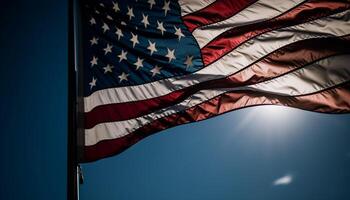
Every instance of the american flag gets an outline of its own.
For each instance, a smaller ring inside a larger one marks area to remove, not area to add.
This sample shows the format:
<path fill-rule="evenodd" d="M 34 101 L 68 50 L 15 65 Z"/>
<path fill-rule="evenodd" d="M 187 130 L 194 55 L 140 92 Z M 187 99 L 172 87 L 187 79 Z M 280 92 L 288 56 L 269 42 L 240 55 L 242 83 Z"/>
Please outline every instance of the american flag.
<path fill-rule="evenodd" d="M 83 73 L 83 82 L 84 132 L 84 150 L 82 162 L 89 162 L 117 154 L 144 138 L 156 132 L 178 125 L 207 119 L 226 112 L 251 106 L 271 104 L 289 106 L 317 112 L 336 113 L 346 113 L 350 110 L 350 2 L 345 0 L 163 0 L 86 0 L 81 2 L 80 8 Z"/>

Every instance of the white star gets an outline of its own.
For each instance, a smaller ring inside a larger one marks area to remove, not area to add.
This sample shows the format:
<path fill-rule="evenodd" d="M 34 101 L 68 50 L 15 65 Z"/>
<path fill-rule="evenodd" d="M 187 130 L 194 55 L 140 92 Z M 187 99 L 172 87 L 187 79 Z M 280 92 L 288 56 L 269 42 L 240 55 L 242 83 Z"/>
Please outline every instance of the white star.
<path fill-rule="evenodd" d="M 193 56 L 187 56 L 186 61 L 183 63 L 186 64 L 186 69 L 187 69 L 191 66 L 193 65 L 192 59 L 193 61 Z"/>
<path fill-rule="evenodd" d="M 151 70 L 149 71 L 152 72 L 152 76 L 153 78 L 156 74 L 160 74 L 161 67 L 158 67 L 157 65 Z"/>
<path fill-rule="evenodd" d="M 112 70 L 114 67 L 113 66 L 108 64 L 107 66 L 103 68 L 104 70 L 105 75 L 106 73 L 111 72 L 112 74 Z"/>
<path fill-rule="evenodd" d="M 119 6 L 117 2 L 112 2 L 113 4 L 113 10 L 116 12 L 120 11 L 120 10 Z"/>
<path fill-rule="evenodd" d="M 96 15 L 97 14 L 99 14 L 101 13 L 97 10 L 95 10 Z"/>
<path fill-rule="evenodd" d="M 161 31 L 162 35 L 164 34 L 164 30 L 165 32 L 166 30 L 163 25 L 163 22 L 161 22 L 157 21 L 157 29 Z"/>
<path fill-rule="evenodd" d="M 178 37 L 179 42 L 181 39 L 181 37 L 184 37 L 184 33 L 183 35 L 181 28 L 176 28 L 178 27 L 174 26 L 175 31 L 175 35 L 179 36 Z"/>
<path fill-rule="evenodd" d="M 107 19 L 112 20 L 114 19 L 109 15 L 107 15 Z"/>
<path fill-rule="evenodd" d="M 97 79 L 96 79 L 93 77 L 91 82 L 89 83 L 90 87 L 90 89 L 91 89 L 96 86 Z"/>
<path fill-rule="evenodd" d="M 146 15 L 142 14 L 143 18 L 141 22 L 144 24 L 145 28 L 147 28 L 148 24 L 149 26 L 148 15 Z"/>
<path fill-rule="evenodd" d="M 167 13 L 170 9 L 170 1 L 164 1 L 164 6 L 162 8 L 164 11 L 166 17 Z"/>
<path fill-rule="evenodd" d="M 91 66 L 92 68 L 93 66 L 98 64 L 98 58 L 94 56 L 93 57 L 91 61 L 90 60 Z"/>
<path fill-rule="evenodd" d="M 96 24 L 96 20 L 92 17 L 90 20 L 90 25 L 92 25 Z"/>
<path fill-rule="evenodd" d="M 155 6 L 155 0 L 148 0 L 148 3 L 150 4 L 150 8 L 151 10 L 154 4 Z"/>
<path fill-rule="evenodd" d="M 120 79 L 120 82 L 124 81 L 123 80 L 127 81 L 128 79 L 129 74 L 127 74 L 123 72 L 122 73 L 122 74 L 117 77 Z"/>
<path fill-rule="evenodd" d="M 123 60 L 127 60 L 127 51 L 122 50 L 122 51 L 120 55 L 118 55 L 119 59 L 119 63 L 120 62 Z"/>
<path fill-rule="evenodd" d="M 132 33 L 130 34 L 132 34 L 132 38 L 129 40 L 133 43 L 133 47 L 135 47 L 136 44 L 139 44 L 137 33 L 136 35 Z"/>
<path fill-rule="evenodd" d="M 138 69 L 143 67 L 143 59 L 140 59 L 138 56 L 137 60 L 138 61 L 133 64 L 136 66 L 136 70 L 138 70 Z"/>
<path fill-rule="evenodd" d="M 120 38 L 124 36 L 121 30 L 122 29 L 116 28 L 117 30 L 115 34 L 118 36 L 118 40 L 120 40 Z"/>
<path fill-rule="evenodd" d="M 155 52 L 157 52 L 156 45 L 155 47 L 156 43 L 157 42 L 152 43 L 151 41 L 147 41 L 149 42 L 149 47 L 148 45 L 147 49 L 150 50 L 150 55 L 151 55 Z"/>
<path fill-rule="evenodd" d="M 170 60 L 168 61 L 169 63 L 174 59 L 176 59 L 175 54 L 175 50 L 173 49 L 174 50 L 170 50 L 168 47 L 167 49 L 168 53 L 167 54 L 165 57 L 166 57 Z"/>
<path fill-rule="evenodd" d="M 112 48 L 113 46 L 109 44 L 107 44 L 106 48 L 103 49 L 105 53 L 105 55 L 108 53 L 112 53 Z"/>
<path fill-rule="evenodd" d="M 102 7 L 105 7 L 103 3 L 98 4 Z"/>
<path fill-rule="evenodd" d="M 94 37 L 90 40 L 91 45 L 92 47 L 95 43 L 97 46 L 98 42 L 98 38 Z"/>
<path fill-rule="evenodd" d="M 104 23 L 102 27 L 104 33 L 108 30 L 110 29 L 108 25 L 105 23 Z"/>
<path fill-rule="evenodd" d="M 127 15 L 129 16 L 129 20 L 133 19 L 131 18 L 134 17 L 133 8 L 130 8 L 129 5 L 127 9 L 128 9 Z"/>

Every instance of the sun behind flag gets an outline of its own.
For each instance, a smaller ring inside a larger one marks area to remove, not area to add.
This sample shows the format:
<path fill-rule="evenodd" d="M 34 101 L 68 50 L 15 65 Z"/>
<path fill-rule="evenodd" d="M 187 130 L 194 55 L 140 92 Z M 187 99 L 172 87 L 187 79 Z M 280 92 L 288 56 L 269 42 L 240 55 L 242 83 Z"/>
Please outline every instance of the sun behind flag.
<path fill-rule="evenodd" d="M 117 154 L 145 137 L 158 131 L 178 125 L 203 120 L 230 111 L 250 106 L 271 104 L 290 106 L 318 112 L 343 113 L 350 111 L 350 1 L 296 0 L 206 0 L 182 0 L 178 1 L 164 0 L 86 0 L 80 5 L 81 15 L 82 67 L 83 84 L 84 104 L 84 150 L 82 162 L 88 162 Z"/>

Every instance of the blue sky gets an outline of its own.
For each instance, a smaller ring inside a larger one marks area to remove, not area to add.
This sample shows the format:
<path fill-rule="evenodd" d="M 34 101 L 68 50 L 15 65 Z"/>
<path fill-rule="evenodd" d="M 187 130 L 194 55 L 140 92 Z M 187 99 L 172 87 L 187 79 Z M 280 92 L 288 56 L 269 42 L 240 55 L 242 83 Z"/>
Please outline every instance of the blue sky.
<path fill-rule="evenodd" d="M 244 109 L 233 112 L 205 121 L 173 128 L 147 138 L 118 156 L 83 165 L 85 181 L 80 194 L 82 200 L 102 199 L 135 200 L 143 199 L 158 200 L 171 199 L 196 200 L 225 200 L 238 199 L 242 200 L 265 199 L 345 200 L 350 198 L 350 115 L 334 115 L 313 113 L 290 108 L 267 106 Z M 48 199 L 61 200 L 66 198 L 66 157 L 67 55 L 67 9 L 64 1 L 50 1 L 46 0 L 26 1 L 19 1 L 3 3 L 0 10 L 1 102 L 1 132 L 0 199 L 12 200 L 27 199 L 44 200 Z"/>

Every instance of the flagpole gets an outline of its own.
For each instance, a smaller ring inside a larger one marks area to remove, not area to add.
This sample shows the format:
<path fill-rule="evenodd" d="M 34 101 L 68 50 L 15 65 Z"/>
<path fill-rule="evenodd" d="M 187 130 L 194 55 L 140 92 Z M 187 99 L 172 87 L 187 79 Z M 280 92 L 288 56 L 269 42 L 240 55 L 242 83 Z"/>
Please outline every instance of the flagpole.
<path fill-rule="evenodd" d="M 74 4 L 74 0 L 68 0 L 68 62 L 68 117 L 67 146 L 67 200 L 78 200 L 78 173 L 77 166 L 78 168 L 77 155 L 77 128 L 76 124 L 77 108 L 76 102 L 77 104 L 76 74 L 75 57 L 76 59 L 74 32 L 74 26 L 75 28 L 74 19 L 74 10 L 75 6 Z"/>

